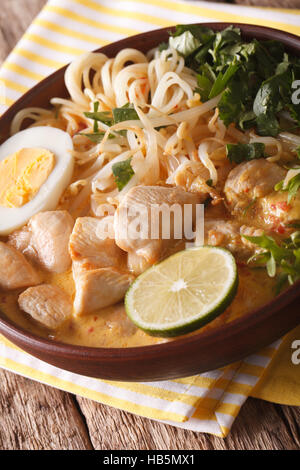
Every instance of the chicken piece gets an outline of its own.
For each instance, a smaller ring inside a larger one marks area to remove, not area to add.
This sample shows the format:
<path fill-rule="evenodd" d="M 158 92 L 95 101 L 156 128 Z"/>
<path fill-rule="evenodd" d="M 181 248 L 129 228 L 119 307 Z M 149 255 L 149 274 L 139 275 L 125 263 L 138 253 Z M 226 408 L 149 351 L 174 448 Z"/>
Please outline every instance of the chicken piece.
<path fill-rule="evenodd" d="M 244 211 L 247 206 L 255 201 L 256 199 L 264 197 L 274 191 L 274 186 L 285 177 L 286 171 L 275 163 L 271 163 L 264 159 L 255 159 L 238 165 L 230 172 L 226 181 L 224 188 L 226 198 L 229 209 L 232 213 L 237 214 Z"/>
<path fill-rule="evenodd" d="M 0 287 L 3 289 L 17 289 L 39 284 L 41 280 L 39 275 L 26 259 L 23 254 L 10 245 L 0 242 Z"/>
<path fill-rule="evenodd" d="M 188 192 L 179 187 L 142 186 L 138 186 L 133 188 L 125 195 L 118 208 L 115 214 L 114 224 L 116 236 L 116 242 L 119 247 L 125 251 L 144 257 L 146 261 L 152 264 L 162 258 L 165 254 L 179 238 L 184 238 L 183 232 L 184 215 L 188 209 L 192 209 L 190 215 L 187 219 L 194 223 L 196 219 L 196 205 L 202 203 L 204 199 L 202 194 Z"/>
<path fill-rule="evenodd" d="M 136 255 L 135 253 L 131 252 L 132 253 L 128 253 L 127 265 L 130 272 L 131 272 L 137 276 L 139 275 L 151 266 L 152 264 L 145 259 L 144 257 Z"/>
<path fill-rule="evenodd" d="M 83 217 L 77 219 L 72 232 L 69 243 L 69 251 L 73 262 L 81 262 L 82 266 L 88 269 L 112 266 L 119 267 L 125 264 L 125 254 L 116 244 L 114 238 L 101 238 L 101 228 L 99 225 L 104 221 L 91 217 Z"/>
<path fill-rule="evenodd" d="M 288 227 L 300 222 L 300 194 L 298 194 L 288 202 L 288 192 L 274 192 L 261 199 L 259 206 L 261 211 L 264 216 L 264 222 L 274 231 L 276 231 L 280 234 L 287 235 Z"/>
<path fill-rule="evenodd" d="M 29 226 L 25 226 L 20 229 L 15 231 L 9 235 L 8 240 L 8 244 L 15 248 L 24 255 L 29 262 L 36 266 L 40 264 L 37 252 L 32 244 L 32 234 L 28 227 Z"/>
<path fill-rule="evenodd" d="M 134 277 L 128 273 L 124 272 L 122 268 L 126 269 L 126 254 L 116 244 L 114 238 L 105 237 L 106 231 L 105 226 L 101 225 L 105 219 L 100 220 L 92 217 L 83 217 L 77 219 L 70 239 L 69 249 L 73 263 L 73 277 L 75 282 L 76 292 L 74 303 L 74 308 L 75 314 L 80 315 L 88 313 L 111 305 L 121 300 Z"/>
<path fill-rule="evenodd" d="M 255 253 L 261 251 L 258 247 L 242 237 L 242 235 L 253 236 L 257 236 L 262 235 L 263 231 L 260 229 L 244 225 L 242 226 L 237 222 L 227 220 L 215 219 L 205 221 L 204 229 L 205 237 L 205 243 L 209 245 L 225 247 L 235 255 L 238 259 L 243 260 L 248 258 Z"/>
<path fill-rule="evenodd" d="M 8 239 L 8 243 L 24 254 L 29 260 L 38 264 L 49 271 L 59 273 L 67 271 L 71 265 L 71 259 L 68 250 L 68 244 L 74 223 L 73 219 L 67 211 L 51 211 L 38 213 L 30 219 L 28 225 L 12 233 Z"/>
<path fill-rule="evenodd" d="M 51 211 L 38 213 L 30 219 L 28 226 L 31 233 L 31 241 L 30 243 L 37 255 L 37 260 L 46 270 L 57 273 L 61 273 L 67 271 L 71 265 L 71 260 L 68 248 L 69 239 L 71 234 L 74 223 L 73 219 L 67 211 L 61 210 L 63 211 Z"/>
<path fill-rule="evenodd" d="M 210 196 L 215 204 L 221 201 L 222 199 L 218 191 L 217 192 L 214 188 L 207 184 L 207 182 L 210 178 L 210 174 L 207 168 L 201 163 L 196 161 L 192 162 L 188 161 L 186 164 L 182 164 L 180 169 L 177 170 L 174 175 L 171 176 L 171 180 L 175 185 L 183 188 L 187 191 L 194 193 L 199 193 L 203 199 L 203 203 L 208 196 Z"/>
<path fill-rule="evenodd" d="M 181 166 L 170 178 L 170 182 L 185 189 L 187 191 L 200 194 L 203 196 L 203 200 L 209 196 L 212 200 L 212 204 L 217 204 L 223 200 L 220 194 L 224 186 L 225 181 L 232 168 L 232 164 L 226 159 L 219 163 L 217 162 L 214 164 L 217 172 L 218 180 L 215 188 L 206 183 L 210 180 L 210 172 L 201 162 L 195 161 L 190 161 L 183 164 Z"/>
<path fill-rule="evenodd" d="M 56 329 L 72 315 L 72 301 L 67 293 L 56 285 L 42 284 L 35 287 L 31 287 L 27 289 L 19 296 L 18 300 L 19 306 L 23 311 L 27 313 L 35 320 L 50 329 Z"/>
<path fill-rule="evenodd" d="M 15 231 L 9 235 L 8 240 L 8 244 L 13 246 L 19 251 L 25 255 L 27 259 L 36 262 L 37 260 L 37 254 L 31 244 L 31 233 L 28 227 L 25 226 L 20 229 Z"/>
<path fill-rule="evenodd" d="M 286 171 L 275 163 L 271 163 L 263 159 L 259 159 L 238 165 L 230 174 L 226 182 L 224 191 L 226 195 L 228 205 L 233 214 L 242 221 L 248 221 L 252 219 L 254 224 L 268 230 L 276 231 L 280 234 L 287 234 L 286 227 L 300 220 L 300 196 L 298 193 L 288 204 L 288 192 L 274 191 L 274 186 L 285 177 Z"/>
<path fill-rule="evenodd" d="M 76 261 L 73 265 L 73 275 L 76 287 L 76 292 L 74 302 L 74 313 L 77 315 L 82 315 L 87 314 L 105 307 L 107 307 L 122 300 L 134 277 L 128 273 L 123 272 L 113 267 L 85 270 Z"/>

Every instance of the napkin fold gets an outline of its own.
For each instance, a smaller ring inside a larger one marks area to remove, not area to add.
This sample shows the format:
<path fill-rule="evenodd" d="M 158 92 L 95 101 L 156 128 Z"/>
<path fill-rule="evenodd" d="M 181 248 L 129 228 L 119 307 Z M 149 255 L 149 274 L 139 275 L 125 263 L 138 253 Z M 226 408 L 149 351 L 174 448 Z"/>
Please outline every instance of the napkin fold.
<path fill-rule="evenodd" d="M 18 348 L 0 335 L 0 366 L 16 373 L 78 395 L 143 416 L 195 431 L 207 432 L 223 437 L 227 435 L 242 405 L 249 395 L 272 400 L 281 403 L 300 404 L 300 397 L 294 387 L 300 383 L 299 366 L 289 368 L 290 336 L 286 337 L 283 342 L 278 341 L 242 361 L 217 370 L 178 380 L 144 383 L 111 382 L 82 376 L 54 367 L 31 356 Z M 217 21 L 249 23 L 277 28 L 300 35 L 300 11 L 272 10 L 266 16 L 266 10 L 262 9 L 196 1 L 191 2 L 176 0 L 93 0 L 50 0 L 36 18 L 2 66 L 0 72 L 0 99 L 2 112 L 31 87 L 58 68 L 71 61 L 84 52 L 137 33 L 181 23 Z M 300 340 L 300 328 L 293 332 Z"/>

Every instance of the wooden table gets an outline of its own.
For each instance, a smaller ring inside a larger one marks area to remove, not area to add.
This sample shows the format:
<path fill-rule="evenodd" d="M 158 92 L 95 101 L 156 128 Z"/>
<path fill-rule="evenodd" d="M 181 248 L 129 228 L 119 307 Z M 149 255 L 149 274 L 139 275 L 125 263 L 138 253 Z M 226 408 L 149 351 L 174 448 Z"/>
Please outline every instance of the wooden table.
<path fill-rule="evenodd" d="M 269 449 L 300 449 L 300 409 L 295 407 L 281 406 L 254 399 L 248 399 L 235 422 L 230 434 L 225 440 L 207 434 L 190 432 L 142 418 L 94 402 L 35 382 L 0 369 L 0 449 L 115 449 L 149 449 L 195 450 L 202 449 Z M 44 4 L 46 0 L 1 0 L 0 19 L 0 60 L 4 60 L 21 35 Z"/>

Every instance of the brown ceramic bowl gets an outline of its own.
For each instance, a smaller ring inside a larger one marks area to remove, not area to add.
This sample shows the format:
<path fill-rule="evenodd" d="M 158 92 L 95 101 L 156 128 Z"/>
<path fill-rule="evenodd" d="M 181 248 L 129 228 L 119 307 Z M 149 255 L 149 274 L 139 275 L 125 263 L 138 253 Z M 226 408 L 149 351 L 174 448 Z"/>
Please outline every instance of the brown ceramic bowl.
<path fill-rule="evenodd" d="M 297 325 L 300 321 L 300 281 L 265 306 L 218 328 L 164 344 L 133 348 L 95 348 L 69 345 L 45 339 L 29 333 L 2 316 L 0 320 L 0 332 L 19 347 L 40 359 L 61 368 L 83 375 L 112 380 L 135 381 L 162 380 L 188 376 L 217 368 L 241 359 L 271 343 Z M 66 96 L 67 92 L 64 83 L 64 67 L 44 80 L 19 99 L 0 119 L 1 137 L 2 143 L 9 135 L 9 129 L 13 116 L 20 110 L 29 106 L 47 107 L 52 96 Z M 162 42 L 167 40 L 169 28 L 149 32 L 125 39 L 99 49 L 98 50 L 113 58 L 122 48 L 133 47 L 145 52 Z M 276 39 L 282 42 L 293 53 L 300 56 L 300 38 L 278 30 L 251 25 L 234 24 L 241 29 L 244 37 L 250 40 L 254 37 L 261 40 Z M 226 23 L 209 23 L 204 25 L 219 31 L 230 25 Z"/>

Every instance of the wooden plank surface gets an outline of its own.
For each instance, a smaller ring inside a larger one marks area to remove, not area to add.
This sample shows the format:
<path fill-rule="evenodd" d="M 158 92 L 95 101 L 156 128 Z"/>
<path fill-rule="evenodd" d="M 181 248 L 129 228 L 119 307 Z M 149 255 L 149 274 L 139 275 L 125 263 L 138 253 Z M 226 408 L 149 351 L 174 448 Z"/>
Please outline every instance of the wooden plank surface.
<path fill-rule="evenodd" d="M 143 418 L 40 384 L 7 371 L 0 370 L 0 449 L 105 449 L 160 450 L 165 449 L 176 450 L 202 449 L 209 450 L 215 449 L 224 450 L 260 449 L 267 450 L 300 449 L 300 409 L 295 407 L 281 406 L 254 399 L 248 399 L 235 422 L 229 436 L 225 440 L 207 434 L 191 432 Z M 0 19 L 0 61 L 4 60 L 35 16 L 46 2 L 45 0 L 1 0 Z"/>

